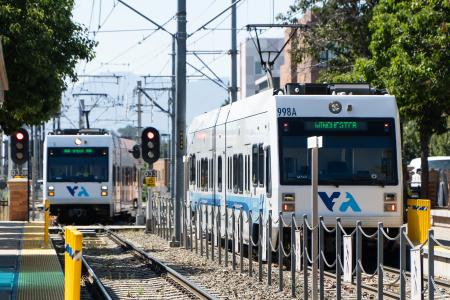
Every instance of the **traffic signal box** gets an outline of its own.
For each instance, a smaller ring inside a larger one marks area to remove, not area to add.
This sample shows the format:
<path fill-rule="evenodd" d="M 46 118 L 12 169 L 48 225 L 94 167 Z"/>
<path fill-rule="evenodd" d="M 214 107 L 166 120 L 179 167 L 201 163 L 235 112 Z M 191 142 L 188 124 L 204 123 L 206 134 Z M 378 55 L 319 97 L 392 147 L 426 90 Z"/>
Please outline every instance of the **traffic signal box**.
<path fill-rule="evenodd" d="M 10 143 L 11 151 L 11 158 L 14 163 L 19 165 L 23 164 L 28 161 L 29 157 L 29 135 L 27 130 L 22 128 L 15 133 L 11 136 L 11 145 Z"/>
<path fill-rule="evenodd" d="M 155 162 L 159 159 L 160 155 L 160 135 L 158 130 L 152 127 L 148 127 L 143 130 L 141 138 L 142 158 L 147 163 L 151 164 Z"/>

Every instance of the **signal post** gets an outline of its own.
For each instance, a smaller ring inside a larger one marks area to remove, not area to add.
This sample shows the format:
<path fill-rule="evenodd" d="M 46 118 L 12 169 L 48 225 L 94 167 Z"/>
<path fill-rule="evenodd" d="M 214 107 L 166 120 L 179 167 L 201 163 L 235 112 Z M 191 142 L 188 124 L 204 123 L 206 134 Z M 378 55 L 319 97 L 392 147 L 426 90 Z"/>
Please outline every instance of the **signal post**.
<path fill-rule="evenodd" d="M 18 176 L 15 178 L 8 180 L 9 200 L 9 217 L 10 221 L 28 221 L 29 217 L 28 212 L 29 208 L 28 197 L 28 178 L 23 176 Z M 29 135 L 26 129 L 21 128 L 16 133 L 11 136 L 10 145 L 11 159 L 21 171 L 22 164 L 28 161 L 29 155 Z"/>

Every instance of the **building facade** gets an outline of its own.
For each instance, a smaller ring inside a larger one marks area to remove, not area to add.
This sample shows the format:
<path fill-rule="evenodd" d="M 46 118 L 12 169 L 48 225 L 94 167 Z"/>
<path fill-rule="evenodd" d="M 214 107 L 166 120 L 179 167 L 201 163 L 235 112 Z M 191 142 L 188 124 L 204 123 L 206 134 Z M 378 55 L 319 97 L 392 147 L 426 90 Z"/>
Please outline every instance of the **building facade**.
<path fill-rule="evenodd" d="M 267 87 L 268 85 L 266 74 L 262 67 L 260 56 L 251 38 L 247 38 L 244 42 L 240 44 L 240 50 L 239 54 L 240 66 L 239 73 L 240 80 L 239 84 L 240 88 L 239 95 L 240 99 L 256 94 Z M 266 61 L 275 57 L 277 52 L 282 49 L 284 42 L 284 38 L 260 38 L 259 41 L 261 50 L 264 51 L 263 58 Z M 282 52 L 275 62 L 272 70 L 274 86 L 278 88 L 280 77 L 280 67 L 284 62 L 284 52 Z M 270 57 L 266 51 L 270 51 Z"/>

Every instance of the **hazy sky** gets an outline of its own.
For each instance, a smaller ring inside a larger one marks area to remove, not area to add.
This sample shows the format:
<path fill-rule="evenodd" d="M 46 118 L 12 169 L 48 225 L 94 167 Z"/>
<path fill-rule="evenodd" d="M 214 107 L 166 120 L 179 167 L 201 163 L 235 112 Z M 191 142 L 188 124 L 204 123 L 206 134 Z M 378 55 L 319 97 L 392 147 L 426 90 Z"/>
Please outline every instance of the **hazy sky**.
<path fill-rule="evenodd" d="M 77 66 L 78 74 L 95 75 L 109 73 L 123 73 L 139 75 L 171 75 L 171 36 L 162 30 L 154 31 L 155 26 L 116 0 L 76 0 L 73 19 L 87 28 L 91 37 L 98 42 L 95 59 L 88 63 L 82 61 Z M 110 80 L 81 78 L 77 85 L 70 85 L 63 98 L 65 116 L 62 120 L 62 128 L 78 127 L 78 108 L 79 98 L 73 96 L 74 93 L 108 93 L 108 99 L 102 99 L 98 108 L 93 109 L 90 115 L 91 126 L 116 129 L 130 124 L 135 126 L 136 114 L 134 105 L 136 100 L 132 90 L 138 77 L 129 78 L 121 78 L 121 85 L 112 84 Z M 238 44 L 250 36 L 244 26 L 252 23 L 272 23 L 276 15 L 286 12 L 294 0 L 241 0 L 238 4 L 237 12 Z M 216 30 L 200 30 L 187 39 L 187 50 L 207 50 L 228 51 L 231 47 L 231 9 L 210 24 L 206 28 Z M 164 27 L 172 34 L 176 31 L 176 18 L 177 0 L 123 0 L 128 4 L 160 25 L 167 23 Z M 189 35 L 232 4 L 232 0 L 187 0 L 187 30 Z M 225 54 L 205 55 L 201 57 L 219 77 L 230 78 L 230 56 Z M 283 37 L 283 32 L 277 28 L 263 32 L 262 37 Z M 144 123 L 154 122 L 151 114 L 158 114 L 148 106 L 144 111 Z M 167 103 L 167 93 L 155 93 L 151 95 L 157 98 L 161 104 Z M 188 61 L 200 69 L 202 64 L 192 55 L 188 55 Z M 86 104 L 91 104 L 98 100 L 94 97 L 85 97 Z M 198 74 L 188 66 L 187 75 Z M 223 94 L 218 101 L 223 104 Z M 114 108 L 118 103 L 122 106 Z"/>

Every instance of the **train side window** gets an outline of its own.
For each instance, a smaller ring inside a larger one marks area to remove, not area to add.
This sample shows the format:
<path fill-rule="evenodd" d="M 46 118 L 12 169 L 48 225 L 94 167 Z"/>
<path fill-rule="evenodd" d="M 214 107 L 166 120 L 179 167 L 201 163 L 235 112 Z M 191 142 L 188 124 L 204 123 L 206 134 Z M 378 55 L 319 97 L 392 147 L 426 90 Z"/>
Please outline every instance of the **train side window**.
<path fill-rule="evenodd" d="M 244 158 L 244 174 L 243 178 L 244 182 L 244 191 L 247 191 L 247 155 L 245 155 Z"/>
<path fill-rule="evenodd" d="M 218 156 L 217 167 L 217 184 L 218 192 L 222 192 L 222 156 Z"/>
<path fill-rule="evenodd" d="M 247 191 L 250 192 L 250 155 L 246 155 L 247 159 L 247 166 L 246 175 L 247 173 L 246 177 Z"/>
<path fill-rule="evenodd" d="M 252 144 L 252 183 L 255 187 L 258 183 L 258 145 L 254 144 L 253 146 Z"/>
<path fill-rule="evenodd" d="M 272 193 L 272 187 L 271 168 L 271 151 L 270 146 L 267 146 L 265 150 L 266 150 L 266 177 L 265 175 L 266 181 L 266 191 L 267 197 L 271 197 Z"/>
<path fill-rule="evenodd" d="M 243 165 L 244 165 L 243 160 L 243 156 L 244 155 L 240 154 L 238 156 L 238 173 L 236 177 L 238 177 L 238 190 L 241 195 L 243 192 L 244 174 L 244 170 Z"/>
<path fill-rule="evenodd" d="M 230 176 L 231 170 L 230 157 L 228 157 L 227 160 L 227 190 L 230 190 Z"/>
<path fill-rule="evenodd" d="M 258 178 L 259 186 L 264 186 L 264 153 L 263 144 L 259 144 L 258 147 L 258 174 L 259 174 Z"/>
<path fill-rule="evenodd" d="M 233 174 L 232 178 L 233 184 L 233 193 L 238 193 L 238 175 L 239 171 L 238 166 L 238 156 L 239 155 L 235 154 L 233 156 Z"/>
<path fill-rule="evenodd" d="M 192 185 L 195 185 L 196 173 L 196 158 L 194 153 L 191 157 L 190 162 L 190 167 L 191 165 L 190 172 L 190 180 Z"/>
<path fill-rule="evenodd" d="M 215 160 L 211 159 L 208 161 L 210 162 L 209 165 L 210 170 L 209 175 L 209 186 L 212 191 L 214 188 L 214 161 Z"/>
<path fill-rule="evenodd" d="M 206 158 L 202 158 L 201 161 L 201 190 L 203 191 L 207 191 L 208 189 L 208 162 Z"/>

